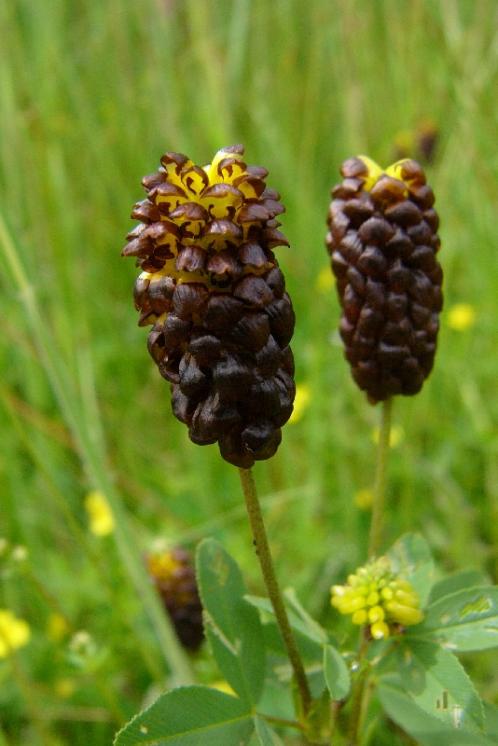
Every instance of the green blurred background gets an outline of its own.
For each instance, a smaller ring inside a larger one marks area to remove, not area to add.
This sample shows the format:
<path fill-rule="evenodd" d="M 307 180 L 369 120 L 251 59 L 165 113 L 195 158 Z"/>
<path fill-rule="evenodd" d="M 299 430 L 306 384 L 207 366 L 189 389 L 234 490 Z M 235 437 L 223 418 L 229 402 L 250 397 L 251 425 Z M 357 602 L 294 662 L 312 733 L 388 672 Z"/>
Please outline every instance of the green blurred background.
<path fill-rule="evenodd" d="M 408 529 L 424 532 L 445 571 L 474 566 L 498 581 L 498 264 L 496 260 L 498 13 L 496 0 L 272 0 L 75 0 L 2 0 L 0 7 L 0 269 L 2 326 L 0 400 L 0 607 L 30 624 L 30 643 L 0 658 L 0 744 L 97 745 L 110 743 L 113 732 L 164 684 L 167 666 L 157 637 L 159 608 L 136 592 L 146 581 L 139 558 L 159 539 L 191 547 L 206 534 L 218 537 L 239 560 L 255 593 L 262 590 L 244 514 L 236 469 L 221 460 L 216 447 L 195 447 L 170 412 L 169 390 L 146 351 L 146 330 L 139 329 L 130 291 L 137 271 L 120 257 L 132 204 L 141 197 L 140 176 L 154 170 L 165 150 L 185 152 L 202 165 L 223 145 L 244 142 L 248 162 L 266 166 L 288 210 L 282 223 L 292 247 L 277 250 L 298 317 L 293 347 L 303 408 L 287 428 L 277 457 L 255 469 L 282 584 L 292 584 L 309 609 L 330 626 L 338 622 L 329 607 L 328 587 L 365 558 L 375 446 L 372 437 L 379 413 L 352 384 L 337 335 L 338 303 L 326 273 L 325 222 L 330 189 L 346 156 L 365 152 L 386 166 L 402 139 L 415 154 L 417 133 L 430 122 L 438 131 L 436 150 L 427 168 L 440 214 L 446 303 L 435 370 L 419 397 L 396 401 L 387 522 L 390 541 Z M 115 529 L 103 537 L 92 532 L 84 497 L 93 489 L 103 493 L 114 511 Z M 469 662 L 482 694 L 493 701 L 498 696 L 497 657 L 486 653 Z M 195 665 L 204 682 L 218 676 L 203 653 Z"/>

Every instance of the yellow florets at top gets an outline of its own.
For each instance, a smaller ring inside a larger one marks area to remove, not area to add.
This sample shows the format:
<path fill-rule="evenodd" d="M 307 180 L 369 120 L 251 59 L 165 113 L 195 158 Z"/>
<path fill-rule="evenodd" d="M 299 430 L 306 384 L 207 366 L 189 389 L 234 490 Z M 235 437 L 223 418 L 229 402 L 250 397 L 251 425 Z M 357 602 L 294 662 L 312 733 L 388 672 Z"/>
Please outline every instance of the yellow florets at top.
<path fill-rule="evenodd" d="M 247 164 L 243 159 L 244 148 L 240 144 L 219 149 L 210 164 L 200 167 L 184 154 L 170 152 L 162 156 L 160 169 L 141 180 L 148 196 L 133 206 L 132 217 L 141 221 L 128 235 L 128 242 L 121 253 L 125 256 L 134 256 L 142 270 L 141 283 L 161 282 L 167 277 L 179 284 L 188 283 L 204 284 L 210 291 L 228 292 L 233 282 L 245 274 L 263 275 L 276 264 L 272 252 L 275 247 L 289 244 L 278 228 L 280 224 L 277 218 L 284 211 L 278 192 L 266 186 L 265 179 L 268 173 L 265 168 Z"/>
<path fill-rule="evenodd" d="M 181 563 L 172 551 L 163 551 L 151 554 L 147 558 L 147 564 L 149 573 L 158 581 L 167 581 L 174 577 L 175 574 L 181 566 Z"/>
<path fill-rule="evenodd" d="M 279 196 L 267 189 L 264 180 L 267 174 L 266 169 L 249 166 L 243 161 L 243 146 L 236 145 L 219 150 L 210 164 L 203 167 L 197 166 L 186 156 L 176 153 L 168 153 L 161 158 L 162 181 L 151 184 L 146 177 L 144 184 L 149 192 L 149 199 L 159 213 L 155 216 L 167 229 L 160 243 L 167 246 L 175 256 L 180 232 L 182 246 L 193 245 L 206 249 L 223 250 L 227 245 L 249 240 L 252 226 L 272 219 L 284 209 L 277 201 Z"/>
<path fill-rule="evenodd" d="M 357 157 L 367 168 L 367 173 L 362 175 L 364 180 L 363 187 L 364 191 L 371 191 L 381 177 L 386 176 L 396 179 L 402 182 L 408 187 L 412 180 L 410 170 L 410 164 L 414 162 L 407 157 L 397 161 L 384 169 L 377 163 L 367 156 L 361 155 Z"/>
<path fill-rule="evenodd" d="M 416 625 L 422 621 L 424 615 L 420 608 L 419 597 L 410 583 L 393 572 L 388 557 L 382 557 L 358 569 L 355 574 L 349 575 L 347 585 L 337 585 L 332 587 L 332 605 L 342 614 L 351 615 L 353 624 L 367 626 L 372 639 L 387 638 L 401 627 Z"/>

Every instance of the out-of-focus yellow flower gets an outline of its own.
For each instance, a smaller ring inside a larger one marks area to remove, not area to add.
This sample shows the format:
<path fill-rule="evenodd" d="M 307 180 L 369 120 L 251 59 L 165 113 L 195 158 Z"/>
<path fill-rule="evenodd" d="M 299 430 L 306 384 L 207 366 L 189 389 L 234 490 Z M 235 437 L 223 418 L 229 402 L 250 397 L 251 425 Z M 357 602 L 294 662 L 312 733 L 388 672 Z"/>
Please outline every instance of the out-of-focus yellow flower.
<path fill-rule="evenodd" d="M 163 550 L 165 551 L 151 553 L 147 558 L 147 564 L 149 572 L 153 578 L 159 581 L 166 580 L 170 580 L 178 569 L 181 568 L 182 564 L 181 560 L 176 557 L 174 551 Z"/>
<path fill-rule="evenodd" d="M 227 681 L 223 680 L 219 680 L 211 684 L 211 687 L 219 691 L 232 696 L 237 696 L 233 689 L 228 683 Z"/>
<path fill-rule="evenodd" d="M 16 617 L 12 611 L 5 609 L 0 609 L 0 659 L 5 658 L 15 650 L 24 646 L 28 643 L 31 635 L 29 624 L 24 620 Z"/>
<path fill-rule="evenodd" d="M 59 698 L 63 699 L 67 699 L 71 697 L 74 693 L 76 689 L 76 682 L 71 678 L 61 678 L 56 680 L 54 684 L 54 689 L 55 693 Z"/>
<path fill-rule="evenodd" d="M 472 305 L 465 303 L 459 303 L 450 307 L 450 308 L 447 314 L 447 323 L 450 328 L 456 331 L 463 332 L 468 330 L 474 326 L 476 319 L 476 310 Z"/>
<path fill-rule="evenodd" d="M 358 490 L 355 494 L 354 499 L 356 505 L 362 510 L 367 510 L 371 508 L 373 501 L 374 496 L 372 490 L 368 488 Z"/>
<path fill-rule="evenodd" d="M 403 442 L 405 433 L 403 427 L 400 425 L 393 425 L 390 430 L 389 445 L 391 448 L 395 448 Z M 378 427 L 375 427 L 372 433 L 372 439 L 375 444 L 379 444 L 379 435 L 380 431 Z"/>
<path fill-rule="evenodd" d="M 17 545 L 12 549 L 11 556 L 12 560 L 19 563 L 25 562 L 28 558 L 29 554 L 27 548 L 23 545 Z"/>
<path fill-rule="evenodd" d="M 388 557 L 382 557 L 360 568 L 347 578 L 347 584 L 333 586 L 331 603 L 341 614 L 351 615 L 353 624 L 368 627 L 372 639 L 383 639 L 398 631 L 403 627 L 419 624 L 424 617 L 417 594 L 410 583 L 393 572 Z"/>
<path fill-rule="evenodd" d="M 320 292 L 325 294 L 331 291 L 335 284 L 335 279 L 329 266 L 324 266 L 320 271 L 317 277 L 315 285 L 316 290 Z"/>
<path fill-rule="evenodd" d="M 105 496 L 100 491 L 93 491 L 88 493 L 85 499 L 85 508 L 88 514 L 90 531 L 97 536 L 107 536 L 113 532 L 115 524 L 113 514 Z"/>
<path fill-rule="evenodd" d="M 310 387 L 306 384 L 297 384 L 296 389 L 296 394 L 294 402 L 294 408 L 289 421 L 290 424 L 298 422 L 302 417 L 309 403 L 311 396 L 311 392 Z"/>
<path fill-rule="evenodd" d="M 64 638 L 69 632 L 69 627 L 68 623 L 63 615 L 58 613 L 51 613 L 47 622 L 47 635 L 52 641 L 58 642 Z"/>

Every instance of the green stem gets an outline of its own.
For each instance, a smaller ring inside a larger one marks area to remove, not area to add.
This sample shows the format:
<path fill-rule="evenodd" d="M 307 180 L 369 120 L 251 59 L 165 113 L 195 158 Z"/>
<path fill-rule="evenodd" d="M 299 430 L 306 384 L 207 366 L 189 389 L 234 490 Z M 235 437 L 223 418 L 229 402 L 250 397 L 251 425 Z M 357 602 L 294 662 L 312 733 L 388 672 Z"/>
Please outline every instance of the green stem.
<path fill-rule="evenodd" d="M 193 676 L 189 659 L 183 650 L 147 574 L 135 538 L 131 532 L 127 515 L 120 496 L 115 488 L 102 447 L 95 443 L 87 427 L 72 386 L 72 382 L 63 364 L 54 352 L 57 348 L 49 332 L 34 291 L 21 261 L 21 254 L 14 242 L 6 224 L 0 214 L 0 245 L 19 292 L 37 351 L 59 407 L 73 436 L 80 458 L 85 468 L 89 482 L 106 496 L 114 515 L 116 527 L 113 535 L 120 558 L 131 582 L 140 598 L 165 660 L 172 673 L 176 683 L 191 683 Z"/>
<path fill-rule="evenodd" d="M 240 468 L 239 472 L 257 555 L 259 560 L 264 580 L 275 614 L 276 618 L 294 673 L 301 700 L 303 713 L 306 717 L 311 703 L 311 696 L 302 661 L 296 645 L 275 573 L 269 544 L 253 477 L 251 470 Z"/>
<path fill-rule="evenodd" d="M 387 399 L 382 403 L 381 420 L 377 453 L 377 458 L 374 489 L 369 545 L 369 557 L 373 557 L 378 551 L 381 545 L 383 531 L 387 465 L 390 442 L 391 421 L 392 407 L 392 399 Z"/>
<path fill-rule="evenodd" d="M 302 731 L 304 727 L 296 721 L 290 720 L 283 718 L 278 717 L 265 714 L 258 713 L 263 719 L 269 723 L 277 725 L 284 727 L 296 729 Z"/>
<path fill-rule="evenodd" d="M 358 740 L 364 707 L 364 693 L 369 671 L 367 666 L 365 666 L 365 656 L 368 645 L 367 639 L 362 632 L 361 642 L 358 657 L 358 664 L 359 668 L 357 678 L 352 693 L 351 713 L 349 721 L 349 729 L 347 742 L 348 746 L 358 746 Z"/>

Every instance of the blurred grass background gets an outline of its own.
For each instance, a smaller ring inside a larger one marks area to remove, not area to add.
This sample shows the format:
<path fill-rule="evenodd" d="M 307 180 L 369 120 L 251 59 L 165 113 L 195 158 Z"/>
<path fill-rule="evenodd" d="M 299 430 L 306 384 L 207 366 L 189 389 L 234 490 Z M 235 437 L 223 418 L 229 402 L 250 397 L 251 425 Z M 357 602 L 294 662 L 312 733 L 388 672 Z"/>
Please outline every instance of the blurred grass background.
<path fill-rule="evenodd" d="M 136 271 L 119 257 L 132 204 L 141 197 L 140 176 L 153 170 L 166 149 L 184 152 L 203 164 L 223 145 L 243 142 L 249 162 L 266 166 L 287 207 L 282 226 L 292 245 L 277 252 L 298 314 L 294 349 L 297 381 L 310 396 L 298 422 L 287 425 L 277 457 L 255 468 L 281 580 L 294 586 L 310 610 L 332 625 L 336 621 L 328 606 L 328 588 L 365 557 L 369 515 L 361 491 L 371 486 L 377 413 L 351 383 L 336 332 L 338 303 L 322 272 L 328 263 L 323 243 L 329 193 L 343 158 L 365 152 L 383 164 L 392 162 L 395 138 L 429 120 L 439 129 L 436 157 L 428 170 L 441 217 L 446 308 L 469 303 L 476 320 L 461 331 L 444 316 L 435 370 L 418 398 L 396 401 L 394 416 L 399 441 L 393 450 L 390 471 L 388 533 L 391 541 L 407 529 L 423 531 L 447 571 L 473 566 L 498 581 L 498 264 L 496 260 L 498 7 L 494 0 L 347 0 L 147 0 L 128 2 L 3 0 L 0 6 L 0 230 L 1 334 L 0 429 L 0 605 L 30 623 L 30 644 L 0 661 L 0 744 L 107 745 L 114 731 L 164 682 L 166 637 L 148 591 L 141 600 L 135 588 L 145 581 L 137 560 L 159 538 L 192 546 L 204 535 L 217 535 L 242 563 L 252 589 L 261 591 L 235 469 L 220 460 L 215 445 L 201 449 L 188 442 L 186 429 L 170 414 L 169 392 L 146 351 L 146 331 L 137 327 L 131 292 Z M 108 537 L 96 537 L 89 529 L 83 499 L 92 488 L 102 490 L 113 507 L 117 529 Z M 471 659 L 481 693 L 495 701 L 498 695 L 497 657 L 489 654 Z M 216 675 L 202 656 L 196 670 L 206 680 Z"/>

